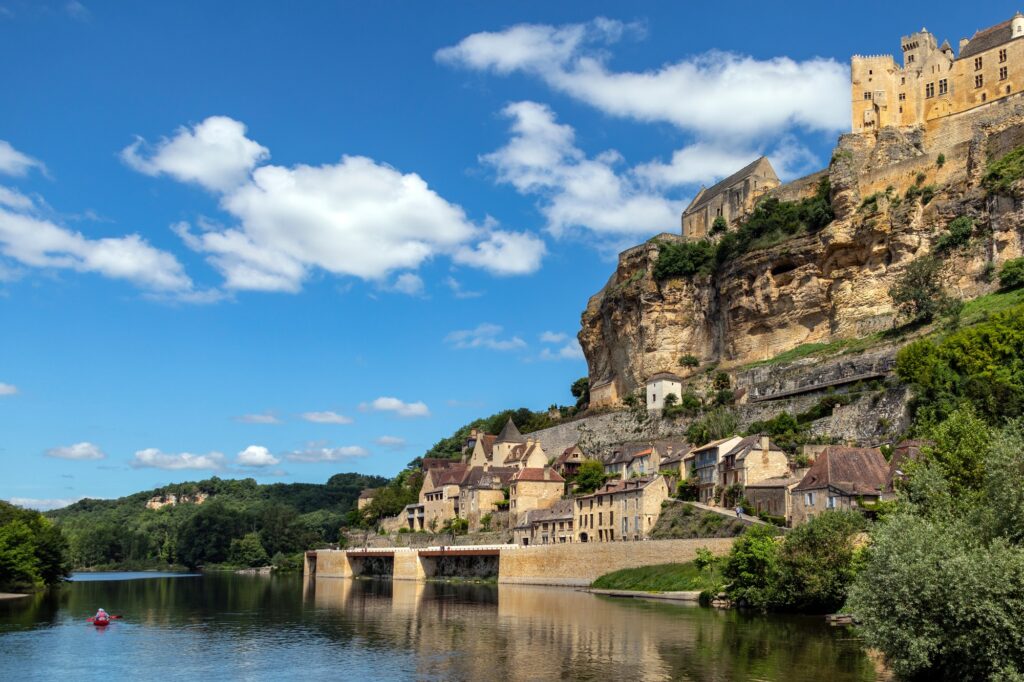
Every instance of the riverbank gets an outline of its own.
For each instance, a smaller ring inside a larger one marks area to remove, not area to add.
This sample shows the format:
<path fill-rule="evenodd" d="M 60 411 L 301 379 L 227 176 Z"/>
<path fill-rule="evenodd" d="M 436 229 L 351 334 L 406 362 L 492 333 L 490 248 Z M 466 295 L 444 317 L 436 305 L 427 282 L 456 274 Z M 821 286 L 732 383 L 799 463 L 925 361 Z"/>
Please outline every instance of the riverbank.
<path fill-rule="evenodd" d="M 624 590 L 589 588 L 581 588 L 579 591 L 597 595 L 621 598 L 649 599 L 651 600 L 695 603 L 699 603 L 702 591 L 682 591 L 654 592 L 635 590 Z"/>

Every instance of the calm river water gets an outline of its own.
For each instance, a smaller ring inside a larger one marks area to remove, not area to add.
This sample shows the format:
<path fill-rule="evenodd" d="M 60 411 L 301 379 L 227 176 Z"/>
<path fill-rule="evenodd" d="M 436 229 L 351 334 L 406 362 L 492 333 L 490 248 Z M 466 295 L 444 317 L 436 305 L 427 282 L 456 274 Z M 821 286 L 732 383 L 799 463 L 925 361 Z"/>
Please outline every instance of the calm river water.
<path fill-rule="evenodd" d="M 154 577 L 150 574 L 93 574 L 48 593 L 16 601 L 0 601 L 0 680 L 74 680 L 99 677 L 115 680 L 285 680 L 289 679 L 456 680 L 738 680 L 835 681 L 875 679 L 875 669 L 848 632 L 827 627 L 821 619 L 750 616 L 731 611 L 599 597 L 566 589 L 331 579 L 305 584 L 301 577 L 269 577 L 216 574 L 188 577 Z M 124 618 L 104 629 L 93 628 L 84 620 L 100 606 Z"/>

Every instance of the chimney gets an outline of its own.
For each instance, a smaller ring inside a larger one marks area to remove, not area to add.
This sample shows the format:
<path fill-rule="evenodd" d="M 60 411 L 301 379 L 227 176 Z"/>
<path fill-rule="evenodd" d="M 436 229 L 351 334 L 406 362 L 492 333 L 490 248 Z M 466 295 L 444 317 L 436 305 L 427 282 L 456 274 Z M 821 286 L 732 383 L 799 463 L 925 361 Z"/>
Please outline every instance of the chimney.
<path fill-rule="evenodd" d="M 550 479 L 550 469 L 544 467 L 543 472 L 543 476 L 545 481 L 549 481 Z"/>
<path fill-rule="evenodd" d="M 769 436 L 764 434 L 760 435 L 760 444 L 762 451 L 767 452 L 770 450 Z"/>
<path fill-rule="evenodd" d="M 959 42 L 959 52 L 962 53 L 964 49 L 968 44 L 969 43 L 969 39 L 965 38 L 961 38 Z"/>

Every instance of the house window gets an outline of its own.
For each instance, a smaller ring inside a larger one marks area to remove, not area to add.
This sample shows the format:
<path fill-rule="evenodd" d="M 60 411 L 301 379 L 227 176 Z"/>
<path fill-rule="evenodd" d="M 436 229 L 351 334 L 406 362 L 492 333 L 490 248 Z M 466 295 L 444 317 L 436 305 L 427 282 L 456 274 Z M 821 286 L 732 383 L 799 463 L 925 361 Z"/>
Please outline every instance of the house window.
<path fill-rule="evenodd" d="M 867 100 L 871 100 L 872 98 L 872 94 L 870 91 L 866 91 L 862 94 L 864 94 L 864 99 Z"/>
<path fill-rule="evenodd" d="M 975 78 L 975 87 L 980 89 L 983 85 L 983 76 L 981 75 L 976 75 Z"/>
<path fill-rule="evenodd" d="M 976 71 L 982 69 L 983 61 L 982 57 L 976 57 L 974 61 L 974 66 Z"/>
<path fill-rule="evenodd" d="M 948 90 L 948 79 L 942 79 L 938 81 L 938 94 L 941 95 L 947 94 Z"/>
<path fill-rule="evenodd" d="M 905 101 L 906 97 L 906 94 L 901 92 L 900 94 L 899 92 L 898 99 L 900 101 Z"/>
<path fill-rule="evenodd" d="M 835 509 L 837 506 L 837 496 L 828 496 L 827 501 L 827 509 Z"/>
<path fill-rule="evenodd" d="M 999 70 L 999 79 L 1002 80 L 1006 80 L 1008 77 L 1008 68 L 1006 67 L 1001 67 Z"/>
<path fill-rule="evenodd" d="M 935 83 L 928 83 L 925 90 L 926 98 L 930 98 L 934 97 L 935 93 Z"/>
<path fill-rule="evenodd" d="M 998 54 L 1000 63 L 1003 63 L 1007 61 L 1007 50 L 1005 49 L 1001 49 Z"/>
<path fill-rule="evenodd" d="M 623 518 L 622 521 L 622 533 L 624 537 L 628 532 L 628 518 Z"/>
<path fill-rule="evenodd" d="M 811 492 L 806 492 L 804 498 L 805 506 L 813 507 L 815 503 L 815 493 Z"/>
<path fill-rule="evenodd" d="M 610 511 L 609 512 L 609 525 L 614 525 L 614 512 Z"/>

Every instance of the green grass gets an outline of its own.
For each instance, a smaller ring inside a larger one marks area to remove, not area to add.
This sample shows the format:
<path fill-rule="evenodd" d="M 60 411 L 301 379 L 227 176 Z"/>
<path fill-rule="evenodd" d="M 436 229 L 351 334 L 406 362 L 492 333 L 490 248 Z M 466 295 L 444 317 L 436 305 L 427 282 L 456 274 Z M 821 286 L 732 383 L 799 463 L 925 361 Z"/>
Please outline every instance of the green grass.
<path fill-rule="evenodd" d="M 716 563 L 701 572 L 692 561 L 686 563 L 670 563 L 617 571 L 601 576 L 592 583 L 592 588 L 627 590 L 651 592 L 719 590 L 723 581 Z"/>
<path fill-rule="evenodd" d="M 842 354 L 861 352 L 884 341 L 891 339 L 892 335 L 882 332 L 878 332 L 867 336 L 851 339 L 838 339 L 834 341 L 825 343 L 806 343 L 767 359 L 748 364 L 744 369 L 762 366 L 786 363 L 808 357 L 825 357 Z"/>
<path fill-rule="evenodd" d="M 746 523 L 738 519 L 699 509 L 685 502 L 672 501 L 665 505 L 657 522 L 650 533 L 652 539 L 724 538 L 737 536 L 745 529 Z"/>
<path fill-rule="evenodd" d="M 1024 303 L 1024 288 L 1010 291 L 1001 291 L 974 299 L 965 303 L 960 315 L 960 325 L 964 326 L 973 324 L 983 321 L 990 315 L 1004 311 Z"/>

